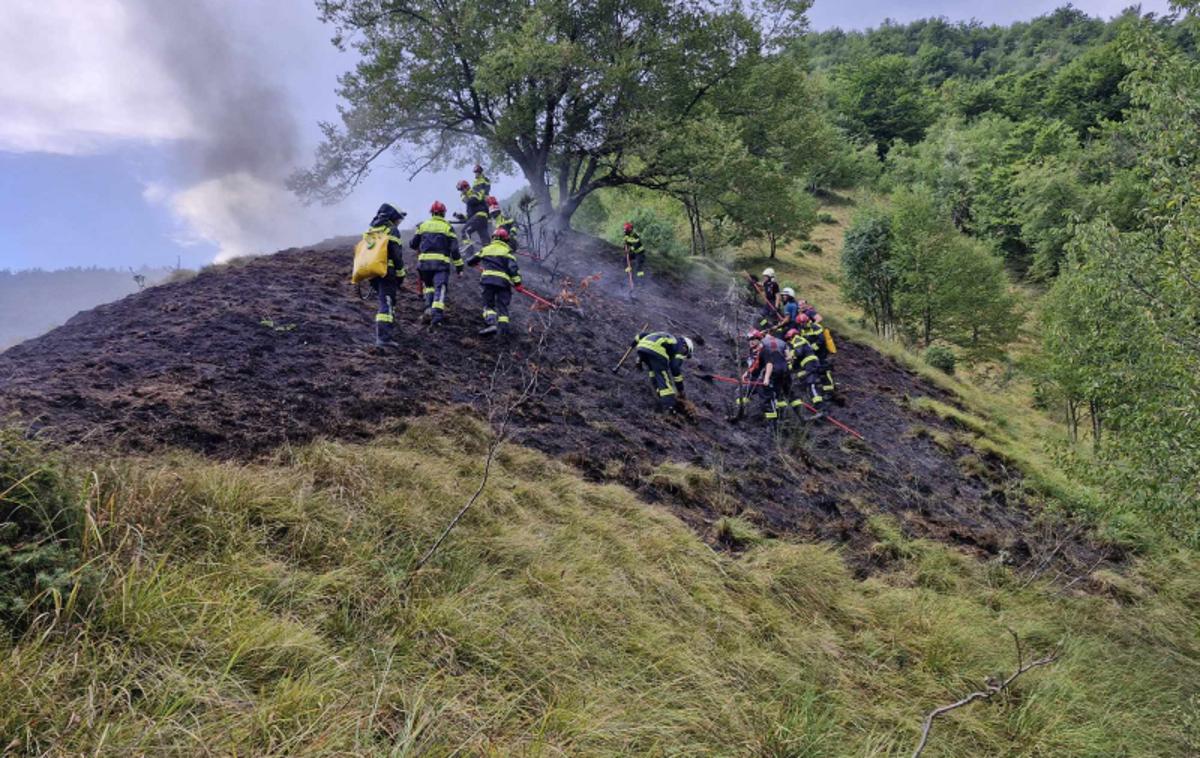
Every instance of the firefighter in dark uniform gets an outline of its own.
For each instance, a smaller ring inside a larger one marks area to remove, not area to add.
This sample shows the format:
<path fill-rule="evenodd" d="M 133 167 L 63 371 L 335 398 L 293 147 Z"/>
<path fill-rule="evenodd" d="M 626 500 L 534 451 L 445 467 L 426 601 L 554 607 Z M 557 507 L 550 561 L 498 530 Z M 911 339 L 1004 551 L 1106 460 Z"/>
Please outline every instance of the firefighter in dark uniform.
<path fill-rule="evenodd" d="M 494 231 L 491 242 L 467 261 L 467 265 L 480 266 L 480 279 L 485 327 L 478 332 L 483 336 L 498 332 L 503 336 L 509 333 L 509 308 L 512 296 L 512 288 L 522 284 L 517 261 L 509 244 L 509 236 L 507 230 L 500 228 Z"/>
<path fill-rule="evenodd" d="M 773 268 L 768 267 L 762 271 L 761 291 L 764 302 L 760 310 L 760 318 L 759 325 L 760 329 L 766 329 L 778 322 L 781 317 L 779 306 L 780 287 Z"/>
<path fill-rule="evenodd" d="M 516 220 L 506 216 L 501 208 L 497 198 L 490 196 L 486 200 L 488 208 L 488 212 L 493 231 L 497 229 L 504 229 L 508 234 L 508 239 L 509 245 L 514 251 L 518 248 L 518 244 L 516 230 Z"/>
<path fill-rule="evenodd" d="M 459 180 L 457 187 L 461 194 L 461 198 L 465 205 L 465 223 L 462 234 L 462 242 L 473 246 L 476 250 L 481 249 L 488 242 L 488 212 L 485 198 L 487 194 L 481 194 L 470 186 L 466 180 Z"/>
<path fill-rule="evenodd" d="M 761 381 L 760 393 L 763 418 L 771 428 L 775 428 L 779 417 L 779 407 L 788 407 L 791 388 L 791 378 L 788 368 L 790 347 L 781 339 L 756 330 L 748 334 L 751 350 L 751 364 L 741 379 L 745 381 Z"/>
<path fill-rule="evenodd" d="M 680 337 L 663 332 L 644 332 L 638 334 L 632 344 L 636 348 L 638 365 L 647 370 L 654 390 L 658 410 L 667 411 L 675 411 L 677 399 L 686 399 L 683 381 L 682 361 L 694 355 L 694 344 L 690 338 Z"/>
<path fill-rule="evenodd" d="M 823 378 L 822 364 L 816 352 L 810 343 L 798 329 L 792 329 L 784 336 L 792 348 L 792 361 L 791 366 L 796 382 L 804 389 L 791 401 L 791 406 L 797 415 L 802 417 L 802 410 L 806 401 L 815 409 L 812 418 L 817 419 L 823 416 L 823 405 L 825 398 L 822 389 Z"/>
<path fill-rule="evenodd" d="M 480 164 L 476 164 L 473 169 L 474 177 L 471 187 L 472 191 L 478 193 L 480 196 L 485 198 L 491 194 L 491 187 L 490 180 L 484 173 L 484 169 Z"/>
<path fill-rule="evenodd" d="M 401 238 L 397 226 L 406 215 L 385 202 L 380 206 L 364 236 L 382 234 L 387 235 L 387 272 L 384 276 L 371 279 L 371 286 L 378 298 L 378 311 L 375 318 L 376 324 L 376 347 L 392 347 L 397 344 L 394 340 L 395 303 L 399 292 L 402 287 L 406 273 L 403 262 Z"/>
<path fill-rule="evenodd" d="M 418 251 L 417 267 L 422 283 L 425 308 L 422 320 L 430 320 L 435 326 L 443 320 L 449 278 L 452 265 L 461 278 L 463 271 L 463 263 L 459 250 L 458 240 L 451 226 L 445 219 L 446 207 L 441 201 L 435 201 L 430 208 L 431 218 L 420 224 L 409 244 L 412 249 Z"/>
<path fill-rule="evenodd" d="M 832 356 L 828 345 L 833 342 L 831 335 L 827 341 L 826 328 L 818 321 L 819 315 L 810 305 L 807 310 L 803 310 L 797 315 L 796 320 L 800 333 L 812 348 L 820 362 L 821 386 L 824 396 L 828 397 L 834 393 L 836 388 L 832 374 Z"/>
<path fill-rule="evenodd" d="M 624 236 L 623 240 L 628 262 L 626 273 L 630 273 L 639 278 L 644 276 L 645 249 L 640 236 L 635 230 L 632 222 L 626 222 L 623 227 Z"/>

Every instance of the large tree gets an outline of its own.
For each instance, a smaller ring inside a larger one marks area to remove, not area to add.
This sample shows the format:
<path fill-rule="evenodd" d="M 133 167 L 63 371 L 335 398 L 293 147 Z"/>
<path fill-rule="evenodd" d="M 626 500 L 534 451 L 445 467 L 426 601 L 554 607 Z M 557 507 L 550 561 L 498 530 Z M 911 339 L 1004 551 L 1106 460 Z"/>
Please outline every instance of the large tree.
<path fill-rule="evenodd" d="M 369 172 L 373 162 L 390 152 L 412 170 L 463 163 L 480 154 L 518 166 L 550 222 L 563 227 L 586 196 L 598 188 L 628 185 L 660 187 L 677 178 L 678 164 L 660 162 L 657 148 L 697 119 L 707 117 L 712 100 L 741 90 L 742 81 L 762 54 L 802 29 L 808 0 L 768 0 L 748 6 L 699 0 L 647 0 L 582 3 L 571 0 L 401 0 L 319 0 L 320 16 L 338 30 L 337 45 L 353 45 L 363 57 L 355 70 L 341 78 L 342 124 L 322 124 L 325 137 L 313 168 L 293 176 L 292 187 L 309 198 L 333 201 L 345 195 Z"/>

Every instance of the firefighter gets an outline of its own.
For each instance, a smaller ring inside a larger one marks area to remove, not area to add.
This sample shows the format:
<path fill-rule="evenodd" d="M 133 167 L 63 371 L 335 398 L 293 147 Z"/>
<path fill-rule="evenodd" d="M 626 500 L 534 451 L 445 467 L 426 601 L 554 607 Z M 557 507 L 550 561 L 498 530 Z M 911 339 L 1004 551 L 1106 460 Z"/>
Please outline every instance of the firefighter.
<path fill-rule="evenodd" d="M 832 355 L 837 351 L 831 333 L 807 312 L 802 311 L 796 317 L 796 322 L 801 335 L 812 348 L 820 363 L 820 369 L 822 381 L 821 388 L 826 397 L 830 396 L 835 392 L 836 387 L 832 374 Z"/>
<path fill-rule="evenodd" d="M 821 361 L 810 343 L 798 329 L 790 329 L 784 337 L 792 348 L 792 356 L 791 369 L 794 373 L 796 382 L 803 388 L 791 402 L 792 409 L 799 417 L 804 406 L 806 397 L 814 409 L 812 419 L 823 418 L 822 404 L 825 399 L 821 386 L 823 382 Z"/>
<path fill-rule="evenodd" d="M 769 266 L 762 271 L 761 293 L 765 302 L 760 310 L 760 328 L 764 329 L 777 322 L 781 316 L 778 307 L 778 302 L 780 291 L 779 284 L 775 277 L 775 270 Z"/>
<path fill-rule="evenodd" d="M 493 233 L 491 242 L 467 261 L 467 265 L 480 266 L 480 279 L 485 327 L 478 332 L 482 335 L 499 334 L 507 335 L 509 331 L 509 307 L 512 295 L 512 287 L 522 284 L 517 261 L 509 243 L 510 238 L 506 229 L 498 228 Z"/>
<path fill-rule="evenodd" d="M 485 175 L 482 165 L 476 164 L 473 169 L 474 178 L 470 189 L 481 197 L 488 197 L 491 193 L 491 186 L 490 179 Z"/>
<path fill-rule="evenodd" d="M 402 258 L 402 247 L 400 235 L 397 226 L 406 215 L 385 202 L 378 209 L 365 235 L 382 234 L 388 236 L 387 249 L 387 273 L 383 276 L 370 279 L 371 285 L 378 298 L 378 311 L 375 318 L 376 324 L 376 339 L 375 343 L 377 347 L 393 347 L 397 345 L 393 336 L 395 316 L 395 304 L 398 294 L 402 287 L 406 273 Z"/>
<path fill-rule="evenodd" d="M 663 332 L 644 332 L 638 334 L 632 344 L 636 348 L 638 365 L 648 371 L 652 386 L 655 392 L 657 407 L 660 411 L 669 412 L 675 410 L 677 399 L 682 400 L 687 399 L 683 382 L 682 361 L 694 355 L 694 344 L 690 338 L 680 337 Z"/>
<path fill-rule="evenodd" d="M 516 224 L 515 220 L 506 216 L 503 212 L 497 199 L 493 196 L 488 196 L 486 200 L 490 219 L 493 231 L 497 229 L 504 229 L 508 234 L 508 242 L 510 247 L 515 251 L 518 246 L 516 231 Z"/>
<path fill-rule="evenodd" d="M 758 330 L 753 330 L 747 336 L 750 342 L 751 352 L 751 363 L 742 377 L 742 382 L 753 381 L 761 382 L 761 406 L 764 419 L 772 429 L 776 428 L 780 407 L 788 407 L 791 388 L 791 377 L 788 370 L 790 347 L 778 337 L 767 335 Z"/>
<path fill-rule="evenodd" d="M 779 294 L 779 305 L 780 319 L 776 327 L 777 329 L 784 330 L 789 329 L 794 324 L 794 320 L 799 312 L 799 305 L 796 299 L 795 290 L 791 287 L 784 287 Z"/>
<path fill-rule="evenodd" d="M 644 277 L 644 269 L 645 249 L 640 236 L 634 229 L 632 222 L 625 222 L 623 226 L 624 237 L 623 239 L 627 261 L 626 273 L 630 273 L 639 278 Z"/>
<path fill-rule="evenodd" d="M 462 242 L 479 250 L 487 243 L 488 233 L 488 210 L 486 202 L 486 194 L 481 194 L 470 186 L 466 180 L 460 180 L 456 186 L 465 205 L 465 223 L 462 234 Z"/>
<path fill-rule="evenodd" d="M 452 264 L 460 278 L 463 274 L 463 262 L 460 254 L 458 240 L 450 224 L 445 220 L 446 206 L 440 201 L 435 201 L 430 208 L 431 218 L 421 223 L 410 241 L 410 248 L 418 252 L 417 267 L 422 283 L 425 308 L 422 319 L 436 325 L 440 324 L 444 316 L 446 295 Z"/>

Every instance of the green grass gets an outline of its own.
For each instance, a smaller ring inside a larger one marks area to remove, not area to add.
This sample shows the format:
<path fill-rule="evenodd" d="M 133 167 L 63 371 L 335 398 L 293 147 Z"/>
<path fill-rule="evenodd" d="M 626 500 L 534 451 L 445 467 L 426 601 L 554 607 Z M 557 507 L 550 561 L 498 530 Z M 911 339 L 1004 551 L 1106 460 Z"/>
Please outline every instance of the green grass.
<path fill-rule="evenodd" d="M 1188 552 L 1161 552 L 1122 571 L 1082 578 L 1071 591 L 1014 575 L 1002 565 L 976 562 L 942 545 L 907 538 L 886 518 L 870 522 L 888 569 L 858 582 L 836 548 L 768 540 L 736 518 L 726 522 L 746 548 L 737 556 L 715 553 L 671 514 L 640 502 L 623 487 L 587 484 L 565 466 L 521 447 L 502 447 L 488 490 L 434 559 L 406 586 L 410 566 L 479 482 L 487 431 L 458 415 L 416 422 L 402 436 L 365 445 L 316 443 L 251 466 L 180 456 L 117 460 L 68 471 L 59 493 L 86 501 L 80 558 L 99 579 L 88 603 L 44 613 L 25 634 L 0 642 L 0 736 L 11 751 L 41 754 L 883 756 L 910 753 L 924 712 L 978 686 L 984 676 L 1012 669 L 1011 627 L 1035 654 L 1063 642 L 1063 660 L 1024 677 L 1009 696 L 961 710 L 937 723 L 928 755 L 1183 755 L 1195 749 L 1196 695 L 1200 678 L 1200 560 Z M 680 487 L 703 486 L 705 473 L 680 467 L 655 474 Z"/>

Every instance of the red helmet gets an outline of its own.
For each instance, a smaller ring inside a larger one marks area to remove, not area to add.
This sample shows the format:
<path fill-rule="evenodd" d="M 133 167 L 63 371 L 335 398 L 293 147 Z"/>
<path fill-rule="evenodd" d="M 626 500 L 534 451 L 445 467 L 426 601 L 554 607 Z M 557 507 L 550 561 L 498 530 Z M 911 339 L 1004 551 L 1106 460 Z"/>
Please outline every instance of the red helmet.
<path fill-rule="evenodd" d="M 633 224 L 630 222 L 625 222 L 623 228 L 624 232 L 627 233 L 631 232 L 633 229 Z"/>
<path fill-rule="evenodd" d="M 479 174 L 483 173 L 483 168 L 480 164 L 476 164 L 473 169 L 473 173 Z"/>
<path fill-rule="evenodd" d="M 465 179 L 459 181 L 455 187 L 460 191 L 465 191 L 470 188 L 470 184 Z"/>
<path fill-rule="evenodd" d="M 509 232 L 504 228 L 497 228 L 492 234 L 493 238 L 502 240 L 506 242 L 509 241 Z"/>
<path fill-rule="evenodd" d="M 786 340 L 790 341 L 800 333 L 795 328 L 788 330 L 784 336 Z"/>
<path fill-rule="evenodd" d="M 499 208 L 499 204 L 498 199 L 494 196 L 488 196 L 486 199 L 486 203 L 489 208 Z"/>
<path fill-rule="evenodd" d="M 810 319 L 808 315 L 803 312 L 799 312 L 795 318 L 796 323 L 803 325 L 807 324 Z"/>
<path fill-rule="evenodd" d="M 446 211 L 446 206 L 440 201 L 434 201 L 430 208 L 430 213 L 434 215 L 444 215 Z"/>
<path fill-rule="evenodd" d="M 762 340 L 765 334 L 761 331 L 756 329 L 752 329 L 746 334 L 746 338 L 751 341 Z"/>

